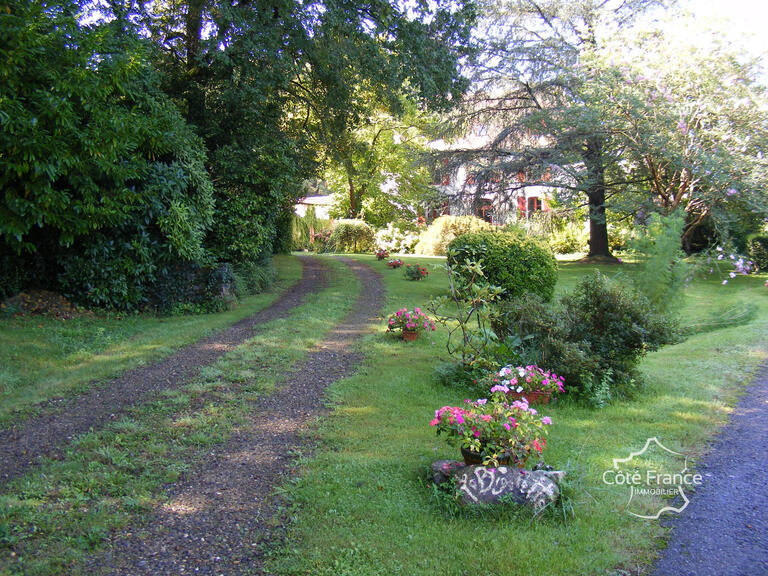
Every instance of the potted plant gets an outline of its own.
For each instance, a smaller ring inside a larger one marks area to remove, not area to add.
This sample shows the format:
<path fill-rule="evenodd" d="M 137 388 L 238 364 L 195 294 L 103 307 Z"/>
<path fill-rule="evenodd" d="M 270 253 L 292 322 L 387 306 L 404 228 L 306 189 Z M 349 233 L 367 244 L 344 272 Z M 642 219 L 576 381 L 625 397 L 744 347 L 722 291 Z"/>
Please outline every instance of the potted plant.
<path fill-rule="evenodd" d="M 375 250 L 375 255 L 377 259 L 378 260 L 382 260 L 389 257 L 389 252 L 386 250 L 382 248 Z"/>
<path fill-rule="evenodd" d="M 536 365 L 520 366 L 514 366 L 508 365 L 491 374 L 488 379 L 491 392 L 502 391 L 511 399 L 525 399 L 532 404 L 548 404 L 552 395 L 564 392 L 564 378 L 550 371 L 542 369 Z"/>
<path fill-rule="evenodd" d="M 420 280 L 426 277 L 429 273 L 427 269 L 423 267 L 418 264 L 409 264 L 405 266 L 404 275 L 406 279 L 415 281 Z"/>
<path fill-rule="evenodd" d="M 436 428 L 437 434 L 445 433 L 450 441 L 457 442 L 462 450 L 462 454 L 467 465 L 476 464 L 497 466 L 509 464 L 522 468 L 533 453 L 540 454 L 546 446 L 547 427 L 553 422 L 549 416 L 542 417 L 524 400 L 518 400 L 508 403 L 505 393 L 498 391 L 492 394 L 490 399 L 466 400 L 464 406 L 445 406 L 437 410 L 430 425 Z"/>
<path fill-rule="evenodd" d="M 403 339 L 409 341 L 416 340 L 420 331 L 434 331 L 436 328 L 435 324 L 427 315 L 423 313 L 419 307 L 415 307 L 412 312 L 406 308 L 402 308 L 390 316 L 387 323 L 387 332 L 395 332 L 400 331 Z"/>
<path fill-rule="evenodd" d="M 398 268 L 403 266 L 403 261 L 400 259 L 391 259 L 387 262 L 387 266 L 388 266 L 394 269 Z"/>

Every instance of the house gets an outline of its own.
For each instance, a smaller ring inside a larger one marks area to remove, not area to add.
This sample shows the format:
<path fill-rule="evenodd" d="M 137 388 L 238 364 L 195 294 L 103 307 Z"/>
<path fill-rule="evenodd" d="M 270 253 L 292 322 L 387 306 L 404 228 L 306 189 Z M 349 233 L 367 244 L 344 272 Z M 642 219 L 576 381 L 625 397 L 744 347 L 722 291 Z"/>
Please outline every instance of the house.
<path fill-rule="evenodd" d="M 315 195 L 311 196 L 307 196 L 302 198 L 295 204 L 294 209 L 295 213 L 300 217 L 304 217 L 310 207 L 314 208 L 315 214 L 317 218 L 326 220 L 330 219 L 330 211 L 333 205 L 333 197 L 330 195 Z"/>
<path fill-rule="evenodd" d="M 450 173 L 443 173 L 433 185 L 438 191 L 438 199 L 425 206 L 428 222 L 441 215 L 474 215 L 492 224 L 503 225 L 519 219 L 530 219 L 536 212 L 550 211 L 548 200 L 554 194 L 551 188 L 540 185 L 522 187 L 506 195 L 494 193 L 477 194 L 477 183 L 468 174 L 467 166 L 462 166 Z M 517 174 L 518 181 L 524 181 L 525 174 Z"/>

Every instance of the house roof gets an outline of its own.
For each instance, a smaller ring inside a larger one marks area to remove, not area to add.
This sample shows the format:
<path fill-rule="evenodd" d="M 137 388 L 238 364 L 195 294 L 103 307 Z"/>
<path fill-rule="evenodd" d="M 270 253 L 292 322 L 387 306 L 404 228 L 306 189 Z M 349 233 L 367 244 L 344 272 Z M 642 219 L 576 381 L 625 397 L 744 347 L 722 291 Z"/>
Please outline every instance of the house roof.
<path fill-rule="evenodd" d="M 314 206 L 333 206 L 333 200 L 332 196 L 326 195 L 321 196 L 309 196 L 302 198 L 298 201 L 298 205 L 299 204 Z"/>

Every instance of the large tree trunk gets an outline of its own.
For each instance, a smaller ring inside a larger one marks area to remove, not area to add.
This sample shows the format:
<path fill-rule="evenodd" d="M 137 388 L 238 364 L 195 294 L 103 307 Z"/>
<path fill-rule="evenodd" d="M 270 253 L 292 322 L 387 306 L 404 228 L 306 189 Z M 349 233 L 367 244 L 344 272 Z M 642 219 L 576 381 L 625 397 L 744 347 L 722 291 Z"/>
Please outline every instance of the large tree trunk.
<path fill-rule="evenodd" d="M 185 97 L 187 108 L 187 120 L 203 131 L 205 119 L 205 101 L 203 92 L 199 84 L 201 74 L 200 63 L 201 36 L 202 32 L 204 0 L 191 0 L 188 4 L 185 19 L 186 58 L 187 82 Z"/>
<path fill-rule="evenodd" d="M 355 190 L 354 184 L 351 176 L 348 176 L 349 207 L 349 218 L 357 218 L 358 214 L 358 210 L 357 206 Z"/>
<path fill-rule="evenodd" d="M 602 156 L 602 144 L 598 138 L 590 138 L 586 144 L 583 155 L 588 175 L 588 184 L 586 192 L 588 199 L 590 237 L 588 259 L 599 259 L 617 261 L 610 251 L 608 237 L 605 202 L 606 198 L 606 191 L 604 167 Z"/>

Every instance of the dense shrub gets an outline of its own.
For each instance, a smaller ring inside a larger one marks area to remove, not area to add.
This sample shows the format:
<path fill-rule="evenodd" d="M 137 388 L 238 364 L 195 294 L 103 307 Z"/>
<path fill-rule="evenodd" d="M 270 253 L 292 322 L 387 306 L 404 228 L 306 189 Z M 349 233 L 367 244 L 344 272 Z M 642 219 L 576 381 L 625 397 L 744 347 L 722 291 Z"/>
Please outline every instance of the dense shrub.
<path fill-rule="evenodd" d="M 23 289 L 27 279 L 27 275 L 22 259 L 0 241 L 0 301 L 15 295 Z"/>
<path fill-rule="evenodd" d="M 507 299 L 516 297 L 530 291 L 548 301 L 552 298 L 557 278 L 557 263 L 550 249 L 542 243 L 532 238 L 516 233 L 503 233 L 491 231 L 467 233 L 453 240 L 448 247 L 448 264 L 452 266 L 472 261 L 480 263 L 486 280 L 493 285 L 501 287 L 504 291 L 503 298 Z"/>
<path fill-rule="evenodd" d="M 759 271 L 768 270 L 768 236 L 760 235 L 751 235 L 747 241 L 747 245 L 748 255 Z"/>
<path fill-rule="evenodd" d="M 375 239 L 374 231 L 368 224 L 361 220 L 347 219 L 340 219 L 336 223 L 329 239 L 327 249 L 334 252 L 362 253 L 372 251 L 374 247 Z"/>
<path fill-rule="evenodd" d="M 636 365 L 646 353 L 672 341 L 675 335 L 674 324 L 664 315 L 656 313 L 644 296 L 596 272 L 582 280 L 573 292 L 563 297 L 562 305 L 565 316 L 566 339 L 571 342 L 586 341 L 591 356 L 597 361 L 604 372 L 611 369 L 618 383 L 628 383 L 634 375 Z"/>
<path fill-rule="evenodd" d="M 234 302 L 236 277 L 231 266 L 227 263 L 214 266 L 202 266 L 193 262 L 177 262 L 159 269 L 156 280 L 147 291 L 148 305 L 163 314 L 173 314 L 189 312 L 210 312 L 224 310 Z"/>
<path fill-rule="evenodd" d="M 547 240 L 554 253 L 559 254 L 570 254 L 587 252 L 588 248 L 588 232 L 582 223 L 567 223 L 559 229 L 553 231 Z"/>
<path fill-rule="evenodd" d="M 522 342 L 519 361 L 526 363 L 536 363 L 564 376 L 569 390 L 597 404 L 604 403 L 615 395 L 628 393 L 640 380 L 636 370 L 638 362 L 646 353 L 674 340 L 676 336 L 675 325 L 668 317 L 654 312 L 644 296 L 596 273 L 583 279 L 573 292 L 563 297 L 559 306 L 548 305 L 535 295 L 529 294 L 501 305 L 499 314 L 494 324 L 494 330 L 500 339 L 515 337 Z M 507 362 L 508 358 L 499 358 L 500 362 Z"/>
<path fill-rule="evenodd" d="M 445 255 L 449 244 L 456 238 L 467 233 L 484 230 L 493 230 L 494 226 L 474 216 L 440 216 L 432 222 L 428 228 L 420 234 L 418 242 L 415 247 L 415 253 L 421 255 L 428 255 L 441 256 Z"/>
<path fill-rule="evenodd" d="M 410 254 L 413 253 L 419 238 L 415 225 L 403 222 L 396 223 L 388 223 L 386 227 L 376 232 L 376 247 L 394 253 Z"/>
<path fill-rule="evenodd" d="M 234 276 L 234 289 L 237 297 L 242 297 L 261 292 L 267 288 L 275 279 L 277 274 L 272 258 L 266 258 L 258 262 L 240 263 L 233 266 Z"/>
<path fill-rule="evenodd" d="M 61 261 L 61 271 L 58 278 L 63 293 L 72 300 L 90 306 L 130 310 L 140 308 L 147 303 L 147 291 L 154 282 L 157 265 L 164 248 L 144 227 L 128 227 L 95 233 L 79 239 L 70 249 L 63 253 Z"/>

